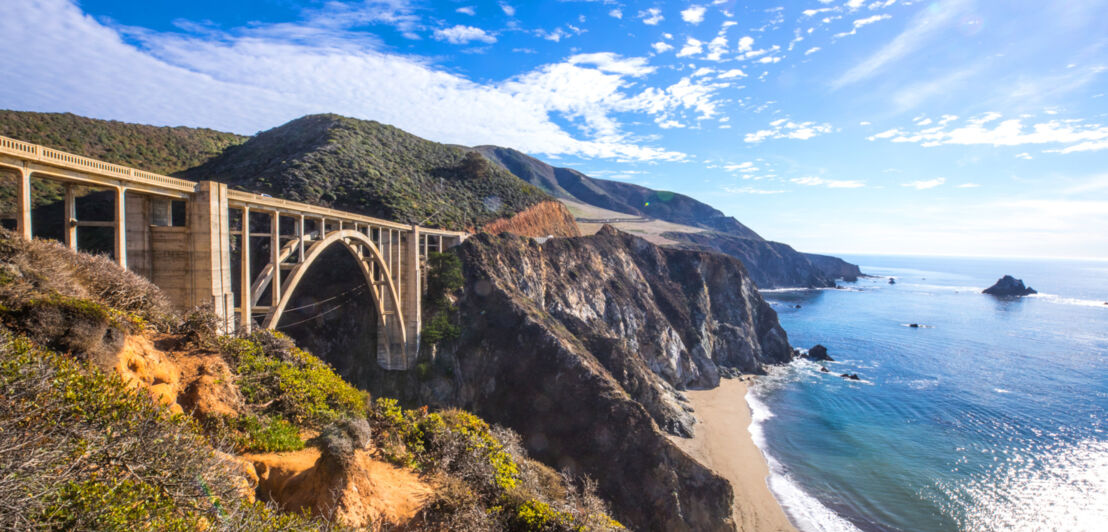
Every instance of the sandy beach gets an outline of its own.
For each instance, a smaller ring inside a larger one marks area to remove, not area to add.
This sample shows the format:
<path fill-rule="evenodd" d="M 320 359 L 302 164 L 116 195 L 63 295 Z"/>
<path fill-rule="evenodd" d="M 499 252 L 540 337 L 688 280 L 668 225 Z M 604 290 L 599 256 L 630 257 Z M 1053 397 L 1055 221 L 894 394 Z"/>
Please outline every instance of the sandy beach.
<path fill-rule="evenodd" d="M 685 392 L 692 404 L 699 422 L 695 427 L 695 437 L 691 439 L 670 437 L 678 446 L 731 483 L 735 494 L 733 516 L 738 529 L 744 531 L 794 531 L 784 512 L 770 491 L 766 482 L 769 470 L 761 451 L 754 443 L 748 429 L 751 422 L 751 412 L 745 400 L 749 382 L 745 379 L 722 379 L 718 387 L 710 390 L 690 390 Z"/>

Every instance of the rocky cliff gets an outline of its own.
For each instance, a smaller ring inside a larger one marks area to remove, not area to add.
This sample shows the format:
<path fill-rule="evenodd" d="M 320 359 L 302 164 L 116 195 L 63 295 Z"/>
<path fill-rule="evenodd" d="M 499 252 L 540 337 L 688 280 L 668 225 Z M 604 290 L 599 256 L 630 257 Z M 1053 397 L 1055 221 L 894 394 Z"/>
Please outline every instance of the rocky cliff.
<path fill-rule="evenodd" d="M 832 256 L 809 253 L 800 253 L 806 258 L 818 269 L 826 276 L 831 279 L 841 279 L 848 282 L 853 282 L 864 275 L 861 271 L 858 265 L 852 264 L 840 258 Z"/>
<path fill-rule="evenodd" d="M 680 388 L 716 386 L 722 373 L 762 371 L 766 364 L 787 362 L 792 356 L 785 332 L 738 260 L 718 254 L 662 248 L 607 227 L 594 236 L 536 242 L 525 238 L 479 234 L 459 247 L 466 283 L 456 304 L 464 330 L 459 340 L 441 350 L 436 366 L 449 361 L 448 375 L 426 383 L 425 390 L 520 432 L 529 451 L 548 464 L 587 474 L 598 480 L 601 495 L 611 500 L 616 517 L 636 530 L 730 530 L 731 486 L 671 444 L 664 433 L 690 434 L 694 422 Z"/>
<path fill-rule="evenodd" d="M 678 248 L 709 251 L 721 253 L 740 259 L 746 267 L 757 286 L 763 289 L 789 287 L 833 287 L 836 276 L 830 275 L 810 261 L 805 254 L 799 253 L 786 244 L 763 240 L 755 240 L 714 232 L 690 233 L 668 232 L 662 235 L 679 243 Z"/>

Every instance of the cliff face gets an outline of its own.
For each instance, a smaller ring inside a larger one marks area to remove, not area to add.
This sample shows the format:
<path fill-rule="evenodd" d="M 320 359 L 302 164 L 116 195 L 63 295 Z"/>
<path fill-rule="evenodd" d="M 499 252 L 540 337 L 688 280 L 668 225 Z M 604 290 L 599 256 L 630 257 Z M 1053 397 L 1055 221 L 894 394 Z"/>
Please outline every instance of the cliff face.
<path fill-rule="evenodd" d="M 833 287 L 835 276 L 830 276 L 811 262 L 805 255 L 782 243 L 763 240 L 754 240 L 715 232 L 691 233 L 666 232 L 664 237 L 680 242 L 679 247 L 687 249 L 713 251 L 737 258 L 743 262 L 757 286 L 764 289 L 786 287 Z"/>
<path fill-rule="evenodd" d="M 520 432 L 527 449 L 547 463 L 585 473 L 598 480 L 601 494 L 612 501 L 617 518 L 637 530 L 730 530 L 731 489 L 727 483 L 676 448 L 663 433 L 689 434 L 694 421 L 678 388 L 717 385 L 721 372 L 762 370 L 762 365 L 789 361 L 792 352 L 774 311 L 762 300 L 740 262 L 721 255 L 661 248 L 607 227 L 595 236 L 537 242 L 510 236 L 477 235 L 458 248 L 467 282 L 458 303 L 460 323 L 466 327 L 460 340 L 439 356 L 452 359 L 453 402 Z"/>
<path fill-rule="evenodd" d="M 570 237 L 581 236 L 573 216 L 562 203 L 555 201 L 544 201 L 528 208 L 512 217 L 499 219 L 485 225 L 482 230 L 489 233 L 496 234 L 507 232 L 522 236 L 537 237 L 553 236 L 558 237 Z"/>
<path fill-rule="evenodd" d="M 841 278 L 845 281 L 849 282 L 853 282 L 863 275 L 858 265 L 849 263 L 844 260 L 837 257 L 831 256 L 808 253 L 802 253 L 808 260 L 826 276 L 832 279 Z"/>

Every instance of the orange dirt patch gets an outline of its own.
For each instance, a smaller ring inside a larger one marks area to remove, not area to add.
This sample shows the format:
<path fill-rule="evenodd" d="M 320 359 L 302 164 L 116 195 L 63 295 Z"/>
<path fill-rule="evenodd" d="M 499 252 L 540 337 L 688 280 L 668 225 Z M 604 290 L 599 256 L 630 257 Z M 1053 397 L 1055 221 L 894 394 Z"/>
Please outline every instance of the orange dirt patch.
<path fill-rule="evenodd" d="M 555 201 L 545 201 L 532 206 L 509 218 L 495 220 L 485 225 L 482 230 L 489 233 L 496 234 L 507 232 L 522 236 L 535 237 L 553 236 L 558 237 L 569 237 L 580 236 L 580 232 L 572 214 L 562 203 Z"/>
<path fill-rule="evenodd" d="M 375 459 L 366 450 L 358 450 L 349 466 L 343 468 L 323 457 L 318 449 L 308 448 L 300 451 L 251 455 L 243 456 L 253 463 L 259 478 L 258 493 L 261 498 L 274 501 L 287 511 L 306 510 L 347 526 L 379 530 L 384 526 L 402 526 L 413 518 L 432 498 L 433 488 L 412 472 Z"/>

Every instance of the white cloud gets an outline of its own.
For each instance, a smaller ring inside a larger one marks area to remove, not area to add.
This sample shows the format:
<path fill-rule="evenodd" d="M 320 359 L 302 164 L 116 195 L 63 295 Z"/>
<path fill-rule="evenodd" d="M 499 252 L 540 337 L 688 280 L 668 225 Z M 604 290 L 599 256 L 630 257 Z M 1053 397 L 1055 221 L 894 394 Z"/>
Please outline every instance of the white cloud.
<path fill-rule="evenodd" d="M 706 9 L 704 6 L 694 5 L 680 12 L 682 19 L 686 22 L 692 24 L 698 24 L 704 20 Z"/>
<path fill-rule="evenodd" d="M 859 28 L 884 20 L 892 19 L 891 15 L 885 14 L 881 14 L 861 19 L 853 20 L 853 28 Z"/>
<path fill-rule="evenodd" d="M 768 139 L 785 139 L 806 140 L 822 134 L 833 132 L 832 125 L 825 123 L 821 124 L 813 122 L 806 122 L 798 123 L 786 118 L 782 118 L 769 123 L 771 128 L 749 133 L 743 138 L 746 143 L 758 143 Z"/>
<path fill-rule="evenodd" d="M 1028 144 L 1058 144 L 1067 146 L 1047 151 L 1066 154 L 1075 152 L 1108 149 L 1108 126 L 1072 119 L 1064 120 L 1054 119 L 1025 127 L 1020 118 L 1002 120 L 1000 113 L 990 112 L 967 120 L 959 127 L 952 127 L 953 117 L 948 120 L 946 115 L 937 125 L 914 131 L 893 129 L 871 136 L 870 140 L 886 138 L 898 143 L 917 143 L 925 147 L 944 145 L 973 145 L 1016 146 Z"/>
<path fill-rule="evenodd" d="M 804 53 L 805 56 L 810 55 L 817 52 L 821 50 L 821 48 L 817 46 L 809 49 Z"/>
<path fill-rule="evenodd" d="M 738 187 L 724 186 L 723 190 L 728 193 L 735 194 L 742 194 L 765 195 L 780 194 L 785 192 L 784 190 L 772 189 L 760 189 L 748 186 L 744 187 Z"/>
<path fill-rule="evenodd" d="M 793 178 L 788 181 L 797 184 L 807 186 L 825 186 L 829 188 L 845 188 L 849 189 L 865 187 L 865 183 L 857 180 L 830 180 L 812 176 L 810 177 Z"/>
<path fill-rule="evenodd" d="M 638 16 L 644 24 L 651 25 L 658 25 L 664 18 L 661 14 L 661 10 L 658 8 L 650 8 L 643 11 L 639 11 Z"/>
<path fill-rule="evenodd" d="M 740 38 L 738 42 L 738 52 L 742 53 L 751 51 L 753 46 L 754 41 L 753 37 L 745 36 Z"/>
<path fill-rule="evenodd" d="M 706 60 L 715 61 L 720 61 L 723 55 L 727 50 L 727 38 L 721 35 L 712 39 L 708 44 L 708 53 L 705 57 Z"/>
<path fill-rule="evenodd" d="M 515 15 L 516 11 L 515 7 L 506 2 L 500 2 L 500 6 L 503 12 L 510 17 Z"/>
<path fill-rule="evenodd" d="M 942 177 L 938 177 L 930 180 L 920 180 L 902 184 L 903 187 L 914 188 L 917 190 L 922 190 L 934 188 L 943 185 L 946 181 L 946 179 Z"/>
<path fill-rule="evenodd" d="M 474 7 L 470 6 L 461 7 L 456 9 L 456 12 L 472 16 L 476 14 Z"/>
<path fill-rule="evenodd" d="M 322 16 L 299 25 L 252 26 L 227 32 L 173 33 L 146 31 L 128 37 L 141 40 L 141 48 L 127 44 L 118 31 L 82 13 L 76 5 L 57 0 L 13 4 L 0 19 L 0 70 L 26 73 L 0 85 L 0 102 L 17 109 L 63 110 L 87 116 L 152 124 L 207 127 L 249 135 L 306 114 L 328 112 L 385 122 L 438 142 L 468 145 L 499 144 L 538 154 L 561 154 L 621 160 L 682 160 L 687 156 L 629 135 L 615 116 L 625 114 L 653 119 L 661 115 L 687 113 L 709 118 L 716 113 L 713 87 L 688 80 L 663 89 L 642 87 L 632 81 L 651 69 L 644 59 L 602 54 L 574 56 L 562 62 L 543 65 L 501 82 L 478 83 L 415 57 L 379 52 L 372 43 L 350 38 L 346 28 L 363 24 L 369 15 Z M 404 13 L 379 12 L 370 14 L 391 24 L 407 24 Z"/>
<path fill-rule="evenodd" d="M 1029 154 L 1031 153 L 1023 152 L 1016 155 L 1015 154 L 1015 158 L 1020 159 L 1027 160 L 1031 160 L 1034 158 Z"/>
<path fill-rule="evenodd" d="M 623 15 L 622 9 L 616 8 L 609 11 L 609 16 L 610 16 L 617 19 L 622 19 Z"/>
<path fill-rule="evenodd" d="M 860 127 L 861 126 L 867 126 L 872 125 L 872 123 L 868 121 L 863 121 L 859 122 Z"/>
<path fill-rule="evenodd" d="M 658 53 L 662 53 L 671 50 L 675 48 L 673 46 L 663 41 L 659 41 L 651 45 L 654 50 Z"/>
<path fill-rule="evenodd" d="M 458 25 L 448 28 L 435 29 L 433 35 L 436 40 L 446 41 L 455 44 L 466 44 L 473 41 L 478 41 L 491 44 L 496 42 L 495 36 L 489 34 L 483 29 L 471 26 L 461 25 Z"/>
<path fill-rule="evenodd" d="M 740 69 L 736 68 L 734 69 L 730 69 L 719 74 L 717 77 L 721 79 L 731 79 L 736 78 L 747 77 L 747 74 Z"/>
<path fill-rule="evenodd" d="M 686 43 L 676 55 L 679 57 L 686 57 L 699 54 L 703 51 L 702 47 L 703 43 L 695 38 L 688 37 Z"/>
<path fill-rule="evenodd" d="M 599 53 L 578 54 L 566 59 L 570 65 L 593 65 L 600 71 L 637 77 L 641 77 L 654 72 L 656 68 L 647 65 L 647 60 L 641 57 L 631 58 L 625 58 L 611 52 L 597 52 Z"/>

